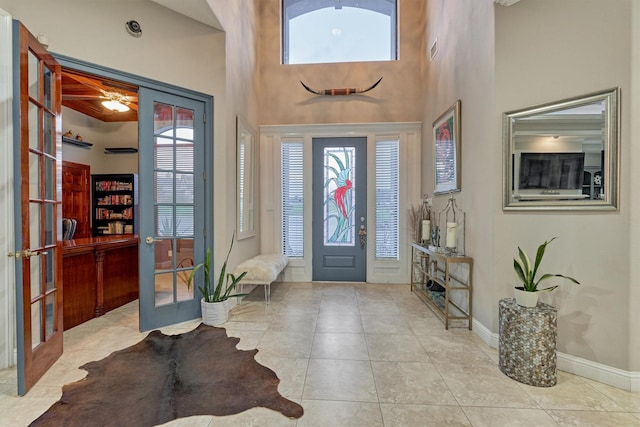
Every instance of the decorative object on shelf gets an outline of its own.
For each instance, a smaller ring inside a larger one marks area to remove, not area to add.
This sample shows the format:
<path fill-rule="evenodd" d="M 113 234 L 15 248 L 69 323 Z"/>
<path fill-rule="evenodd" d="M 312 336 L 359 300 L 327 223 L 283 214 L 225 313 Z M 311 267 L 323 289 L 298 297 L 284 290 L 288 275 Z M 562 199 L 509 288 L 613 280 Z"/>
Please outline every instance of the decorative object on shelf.
<path fill-rule="evenodd" d="M 543 289 L 538 289 L 538 285 L 544 280 L 554 277 L 560 277 L 568 280 L 576 284 L 580 284 L 577 280 L 571 277 L 560 274 L 554 274 L 546 273 L 536 280 L 536 275 L 540 264 L 544 255 L 547 245 L 558 237 L 554 237 L 544 242 L 538 247 L 534 265 L 532 266 L 528 255 L 518 246 L 518 257 L 513 259 L 513 263 L 514 269 L 521 283 L 521 286 L 515 286 L 515 292 L 516 302 L 520 305 L 526 307 L 536 307 L 538 300 L 538 292 L 551 291 L 558 287 L 558 285 L 551 286 Z"/>
<path fill-rule="evenodd" d="M 440 224 L 441 229 L 445 231 L 445 242 L 444 251 L 451 255 L 464 256 L 465 250 L 465 212 L 458 207 L 452 191 L 447 204 L 438 214 L 438 224 Z"/>
<path fill-rule="evenodd" d="M 425 193 L 423 200 L 419 213 L 419 220 L 420 238 L 419 242 L 421 242 L 423 246 L 427 246 L 431 241 L 431 229 L 432 211 L 431 206 L 432 200 Z"/>
<path fill-rule="evenodd" d="M 63 137 L 68 138 L 73 138 L 73 134 L 71 130 L 68 131 L 62 135 Z"/>
<path fill-rule="evenodd" d="M 412 206 L 408 209 L 409 219 L 409 231 L 412 236 L 412 242 L 419 243 L 421 238 L 420 235 L 420 228 L 419 224 L 420 218 L 420 212 L 421 206 Z"/>
<path fill-rule="evenodd" d="M 226 270 L 228 259 L 232 249 L 235 236 L 235 231 L 232 236 L 231 243 L 228 253 L 222 267 L 216 285 L 212 283 L 210 274 L 212 263 L 211 249 L 207 248 L 205 260 L 203 263 L 196 265 L 190 274 L 187 283 L 187 288 L 189 289 L 197 272 L 201 269 L 203 270 L 203 279 L 202 286 L 197 286 L 203 297 L 201 300 L 202 318 L 204 324 L 215 326 L 224 323 L 228 320 L 229 306 L 229 298 L 234 297 L 240 297 L 248 294 L 242 294 L 232 293 L 238 284 L 244 277 L 248 273 L 244 272 L 236 276 L 232 273 L 227 273 Z"/>
<path fill-rule="evenodd" d="M 454 191 L 460 191 L 461 184 L 460 171 L 461 129 L 460 119 L 461 115 L 461 101 L 458 100 L 443 114 L 433 123 L 434 158 L 435 160 L 435 184 L 434 195 L 448 193 Z"/>
<path fill-rule="evenodd" d="M 337 96 L 342 95 L 361 94 L 369 91 L 373 89 L 382 81 L 382 76 L 379 80 L 369 87 L 364 89 L 352 88 L 337 88 L 320 90 L 316 90 L 311 88 L 301 81 L 300 82 L 305 89 L 309 92 L 314 94 L 326 96 Z"/>
<path fill-rule="evenodd" d="M 81 135 L 80 134 L 76 134 L 75 139 L 78 141 L 83 141 L 83 139 Z"/>

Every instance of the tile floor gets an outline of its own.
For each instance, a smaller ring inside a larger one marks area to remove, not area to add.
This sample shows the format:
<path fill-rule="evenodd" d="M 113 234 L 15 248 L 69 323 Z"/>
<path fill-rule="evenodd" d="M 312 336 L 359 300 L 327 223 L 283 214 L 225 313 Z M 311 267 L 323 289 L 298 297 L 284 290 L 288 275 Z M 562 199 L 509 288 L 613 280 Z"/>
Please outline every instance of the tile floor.
<path fill-rule="evenodd" d="M 484 344 L 474 333 L 464 329 L 445 330 L 440 320 L 405 285 L 323 284 L 273 284 L 271 306 L 264 306 L 262 287 L 257 288 L 241 305 L 233 308 L 228 322 L 224 325 L 229 335 L 239 337 L 241 349 L 258 348 L 257 361 L 273 369 L 281 380 L 279 391 L 285 396 L 302 404 L 306 414 L 298 420 L 291 420 L 274 411 L 258 408 L 228 417 L 199 416 L 177 420 L 165 425 L 180 426 L 367 426 L 536 426 L 640 426 L 640 394 L 627 392 L 563 372 L 558 372 L 558 385 L 550 388 L 531 387 L 511 380 L 499 371 L 497 351 Z M 136 343 L 146 335 L 138 332 L 137 305 L 132 303 L 65 332 L 63 356 L 25 397 L 16 397 L 15 370 L 0 371 L 0 426 L 26 426 L 61 397 L 61 385 L 81 379 L 86 373 L 77 367 L 88 361 L 101 359 L 114 351 Z M 199 323 L 194 321 L 164 328 L 163 333 L 178 333 L 190 330 Z"/>

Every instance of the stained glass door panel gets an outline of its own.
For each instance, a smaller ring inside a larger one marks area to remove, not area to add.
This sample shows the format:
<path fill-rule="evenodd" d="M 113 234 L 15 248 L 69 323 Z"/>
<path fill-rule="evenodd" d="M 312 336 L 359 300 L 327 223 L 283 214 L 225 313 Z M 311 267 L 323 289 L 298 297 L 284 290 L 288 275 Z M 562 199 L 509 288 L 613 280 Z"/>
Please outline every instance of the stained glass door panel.
<path fill-rule="evenodd" d="M 313 281 L 366 281 L 366 138 L 313 138 L 313 231 Z"/>

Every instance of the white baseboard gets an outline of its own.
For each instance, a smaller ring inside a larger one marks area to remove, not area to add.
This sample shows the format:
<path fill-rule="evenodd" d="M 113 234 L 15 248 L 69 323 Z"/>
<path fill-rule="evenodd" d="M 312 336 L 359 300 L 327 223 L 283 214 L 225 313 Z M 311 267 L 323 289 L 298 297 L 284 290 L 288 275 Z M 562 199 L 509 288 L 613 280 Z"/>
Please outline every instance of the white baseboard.
<path fill-rule="evenodd" d="M 619 388 L 626 391 L 636 392 L 640 392 L 640 372 L 633 372 L 623 370 L 560 352 L 557 352 L 557 368 L 560 370 Z M 499 335 L 492 332 L 481 323 L 473 318 L 473 331 L 488 345 L 493 348 L 498 348 L 499 344 Z"/>

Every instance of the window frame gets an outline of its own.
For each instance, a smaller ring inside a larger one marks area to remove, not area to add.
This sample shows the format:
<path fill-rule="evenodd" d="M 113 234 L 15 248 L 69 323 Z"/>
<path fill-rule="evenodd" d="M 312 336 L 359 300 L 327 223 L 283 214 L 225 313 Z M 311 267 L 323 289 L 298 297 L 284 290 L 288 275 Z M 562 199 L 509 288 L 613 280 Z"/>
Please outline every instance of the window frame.
<path fill-rule="evenodd" d="M 289 24 L 291 19 L 320 9 L 326 8 L 326 4 L 319 0 L 316 0 L 320 7 L 308 10 L 293 17 L 287 16 L 287 6 L 284 4 L 288 1 L 296 2 L 299 4 L 304 1 L 313 2 L 314 0 L 281 0 L 280 5 L 281 29 L 280 33 L 281 37 L 281 56 L 280 60 L 283 65 L 303 65 L 333 63 L 364 62 L 378 62 L 379 60 L 364 61 L 356 60 L 333 61 L 317 62 L 293 63 L 289 62 L 290 28 Z M 390 17 L 391 27 L 389 32 L 391 38 L 390 45 L 391 51 L 390 58 L 386 61 L 397 61 L 399 58 L 399 0 L 378 0 L 383 1 L 393 2 L 392 14 Z M 359 5 L 357 0 L 341 0 L 342 6 L 347 7 L 353 7 L 370 10 L 375 10 L 372 8 L 366 8 Z"/>

